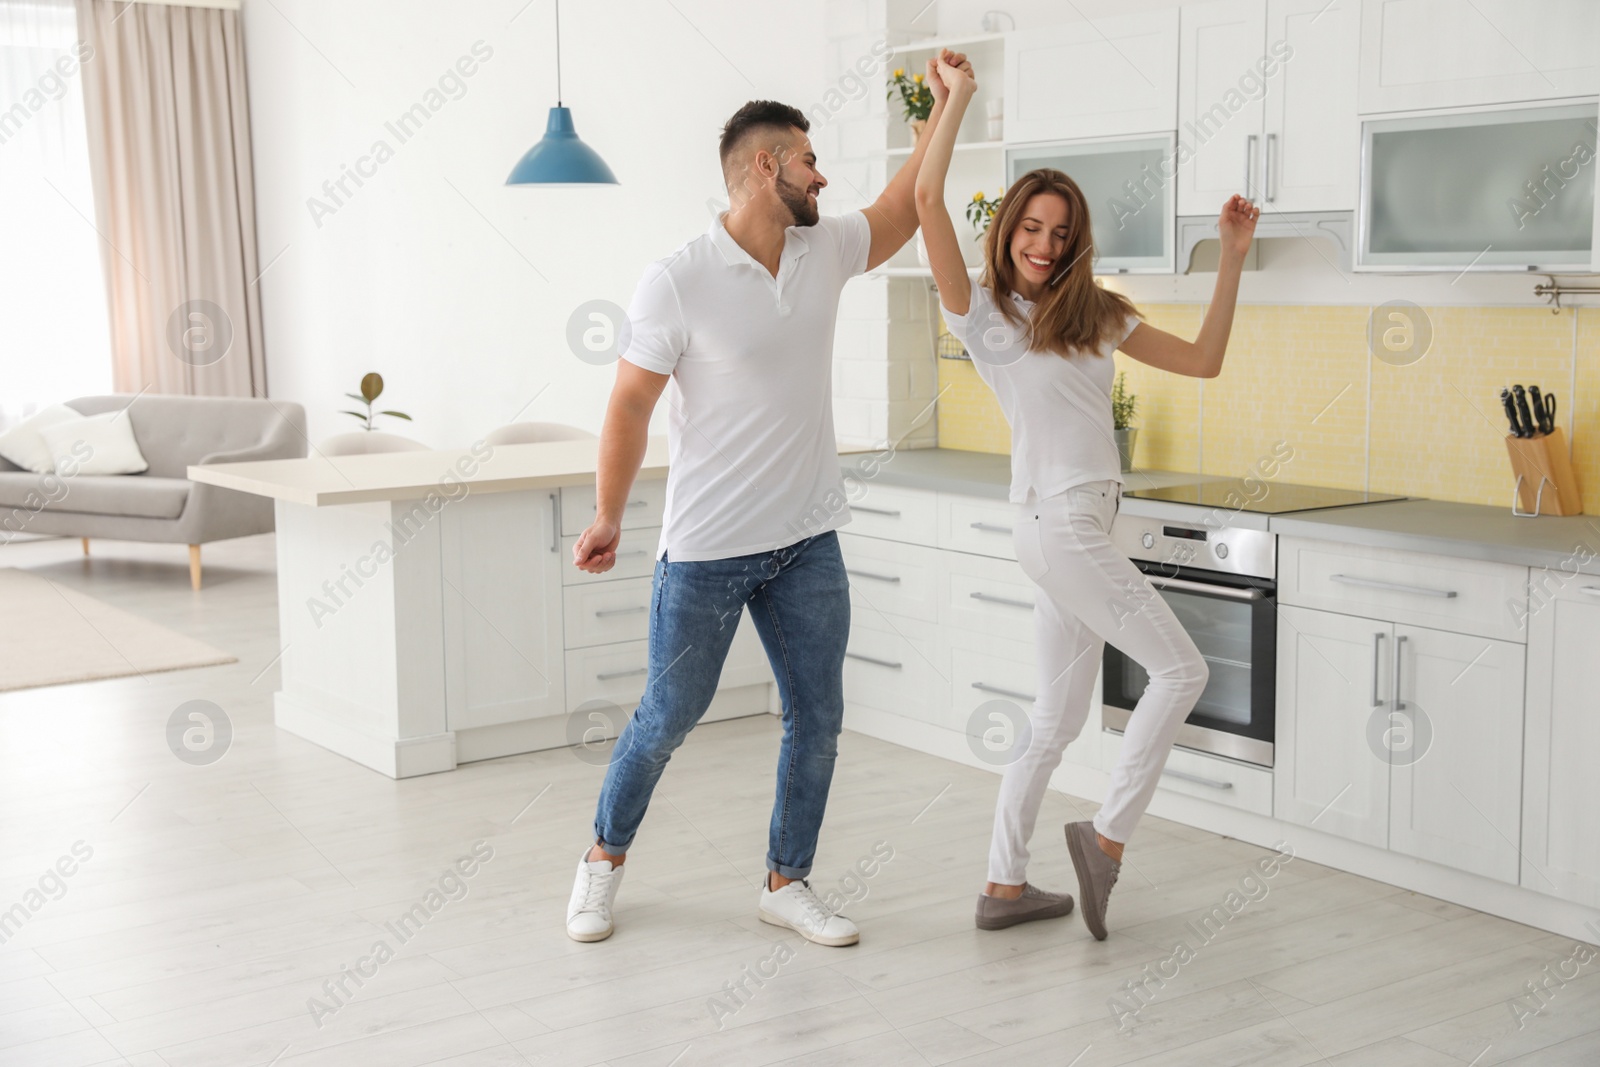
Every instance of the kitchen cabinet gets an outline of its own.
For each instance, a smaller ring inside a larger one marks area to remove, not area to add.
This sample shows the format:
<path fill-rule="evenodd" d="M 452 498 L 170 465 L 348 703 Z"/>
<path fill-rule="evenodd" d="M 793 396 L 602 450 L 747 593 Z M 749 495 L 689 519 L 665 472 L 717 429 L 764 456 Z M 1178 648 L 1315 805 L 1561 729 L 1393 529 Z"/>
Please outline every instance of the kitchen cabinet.
<path fill-rule="evenodd" d="M 566 713 L 562 604 L 562 558 L 559 548 L 557 491 L 469 495 L 440 512 L 446 728 L 458 731 Z M 498 563 L 514 554 L 523 564 L 509 571 Z"/>
<path fill-rule="evenodd" d="M 1522 817 L 1522 887 L 1600 909 L 1600 776 L 1593 767 L 1600 749 L 1600 576 L 1578 575 L 1568 579 L 1532 609 L 1528 630 L 1528 672 Z M 1560 572 L 1537 572 L 1533 575 L 1558 576 Z"/>
<path fill-rule="evenodd" d="M 1588 96 L 1600 92 L 1600 5 L 1590 0 L 1362 0 L 1361 13 L 1358 107 L 1361 114 L 1489 105 Z"/>
<path fill-rule="evenodd" d="M 1181 8 L 1178 104 L 1178 140 L 1186 148 L 1177 174 L 1177 210 L 1180 215 L 1214 215 L 1229 196 L 1241 192 L 1276 212 L 1346 211 L 1355 208 L 1360 141 L 1355 98 L 1358 11 L 1351 0 L 1220 0 Z"/>
<path fill-rule="evenodd" d="M 1089 205 L 1096 257 L 1095 273 L 1172 273 L 1175 262 L 1175 186 L 1171 178 L 1177 151 L 1173 132 L 1151 135 L 1014 147 L 1005 152 L 1008 184 L 1030 170 L 1047 166 L 1067 173 L 1081 189 Z"/>
<path fill-rule="evenodd" d="M 1597 109 L 1593 99 L 1579 103 L 1376 118 L 1362 123 L 1362 182 L 1358 221 L 1356 269 L 1366 270 L 1412 270 L 1587 271 L 1600 263 L 1600 220 L 1595 211 L 1597 176 L 1595 128 Z"/>
<path fill-rule="evenodd" d="M 1279 602 L 1274 802 L 1275 817 L 1382 848 L 1389 846 L 1389 765 L 1381 749 L 1375 753 L 1367 737 L 1374 717 L 1382 717 L 1388 701 L 1393 638 L 1391 624 L 1353 616 L 1286 605 Z"/>
<path fill-rule="evenodd" d="M 1006 35 L 1004 118 L 1007 143 L 1115 137 L 1123 135 L 1171 131 L 1175 126 L 1179 14 L 1177 8 L 1031 28 Z"/>
<path fill-rule="evenodd" d="M 1526 567 L 1286 537 L 1279 538 L 1279 648 L 1275 814 L 1282 819 L 1513 884 L 1518 882 L 1526 654 L 1520 622 L 1528 605 Z"/>
<path fill-rule="evenodd" d="M 1397 729 L 1409 731 L 1406 744 L 1391 751 L 1390 849 L 1513 884 L 1518 883 L 1522 761 L 1524 645 L 1412 626 L 1395 626 L 1391 708 Z"/>

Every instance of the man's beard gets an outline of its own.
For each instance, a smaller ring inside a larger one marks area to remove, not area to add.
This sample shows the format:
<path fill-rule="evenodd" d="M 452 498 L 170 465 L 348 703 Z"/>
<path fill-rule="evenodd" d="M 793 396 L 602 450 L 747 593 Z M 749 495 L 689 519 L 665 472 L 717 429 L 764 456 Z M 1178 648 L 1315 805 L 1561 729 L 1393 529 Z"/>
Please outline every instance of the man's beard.
<path fill-rule="evenodd" d="M 819 219 L 819 212 L 808 196 L 807 188 L 789 183 L 779 175 L 776 180 L 776 189 L 780 200 L 791 212 L 794 226 L 805 227 L 816 225 Z"/>

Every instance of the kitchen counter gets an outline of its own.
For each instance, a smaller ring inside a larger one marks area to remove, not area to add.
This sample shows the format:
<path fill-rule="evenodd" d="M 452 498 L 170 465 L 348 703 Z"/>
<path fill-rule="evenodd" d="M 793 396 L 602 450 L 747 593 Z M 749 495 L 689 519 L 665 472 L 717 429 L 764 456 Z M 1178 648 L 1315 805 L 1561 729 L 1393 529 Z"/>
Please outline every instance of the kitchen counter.
<path fill-rule="evenodd" d="M 841 465 L 849 479 L 852 475 L 869 482 L 933 491 L 941 491 L 1004 501 L 1008 499 L 1011 476 L 1010 455 L 937 448 L 899 450 L 884 458 L 881 452 L 841 453 Z M 1124 471 L 1125 489 L 1154 488 L 1213 480 L 1219 477 L 1191 473 L 1154 470 Z"/>
<path fill-rule="evenodd" d="M 1509 508 L 1416 499 L 1274 516 L 1269 526 L 1274 533 L 1383 548 L 1391 548 L 1535 567 L 1560 567 L 1600 575 L 1600 518 L 1589 516 L 1519 518 L 1512 515 Z"/>
<path fill-rule="evenodd" d="M 319 454 L 304 458 L 189 466 L 186 474 L 191 480 L 313 508 L 362 503 L 428 499 L 430 495 L 452 499 L 468 494 L 518 492 L 594 483 L 599 439 L 584 440 L 491 446 L 461 449 L 327 456 Z M 666 436 L 650 436 L 638 479 L 665 478 L 668 452 Z"/>

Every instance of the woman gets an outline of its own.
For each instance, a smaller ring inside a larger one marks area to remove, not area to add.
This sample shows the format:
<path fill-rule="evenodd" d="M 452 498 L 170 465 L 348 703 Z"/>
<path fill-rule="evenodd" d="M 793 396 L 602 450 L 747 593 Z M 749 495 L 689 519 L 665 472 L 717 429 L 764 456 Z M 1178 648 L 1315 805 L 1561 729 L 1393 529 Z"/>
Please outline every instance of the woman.
<path fill-rule="evenodd" d="M 1089 206 L 1075 182 L 1058 170 L 1028 172 L 1007 191 L 987 233 L 980 284 L 970 283 L 957 235 L 944 203 L 944 185 L 958 126 L 976 85 L 971 73 L 940 62 L 936 72 L 949 90 L 946 115 L 934 131 L 915 187 L 919 219 L 949 330 L 964 343 L 980 375 L 995 392 L 1013 432 L 1010 500 L 1020 507 L 1013 540 L 1021 568 L 1039 589 L 1034 613 L 1039 673 L 1029 749 L 1007 767 L 999 792 L 986 888 L 977 901 L 976 925 L 988 930 L 1069 913 L 1073 898 L 1032 887 L 1025 879 L 1029 840 L 1051 774 L 1086 719 L 1105 640 L 1148 670 L 1150 683 L 1133 711 L 1103 805 L 1093 821 L 1067 823 L 1065 836 L 1079 882 L 1082 918 L 1096 939 L 1106 938 L 1105 912 L 1126 843 L 1152 795 L 1175 735 L 1201 694 L 1209 675 L 1204 660 L 1163 599 L 1108 539 L 1121 494 L 1120 458 L 1112 433 L 1113 350 L 1169 372 L 1207 379 L 1220 373 L 1243 264 L 1260 210 L 1237 194 L 1224 205 L 1219 222 L 1222 249 L 1215 292 L 1198 337 L 1191 343 L 1141 322 L 1130 300 L 1095 284 Z"/>

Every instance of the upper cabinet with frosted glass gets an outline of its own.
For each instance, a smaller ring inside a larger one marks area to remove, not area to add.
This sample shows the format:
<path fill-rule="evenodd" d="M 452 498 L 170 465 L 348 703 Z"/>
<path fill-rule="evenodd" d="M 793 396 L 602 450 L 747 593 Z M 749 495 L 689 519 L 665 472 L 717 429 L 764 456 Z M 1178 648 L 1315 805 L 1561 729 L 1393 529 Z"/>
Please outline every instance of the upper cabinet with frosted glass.
<path fill-rule="evenodd" d="M 1445 270 L 1581 272 L 1600 270 L 1600 230 L 1595 213 L 1600 79 L 1600 4 L 1589 0 L 1363 0 L 1359 100 L 1362 113 L 1361 176 L 1356 265 L 1359 270 Z"/>

